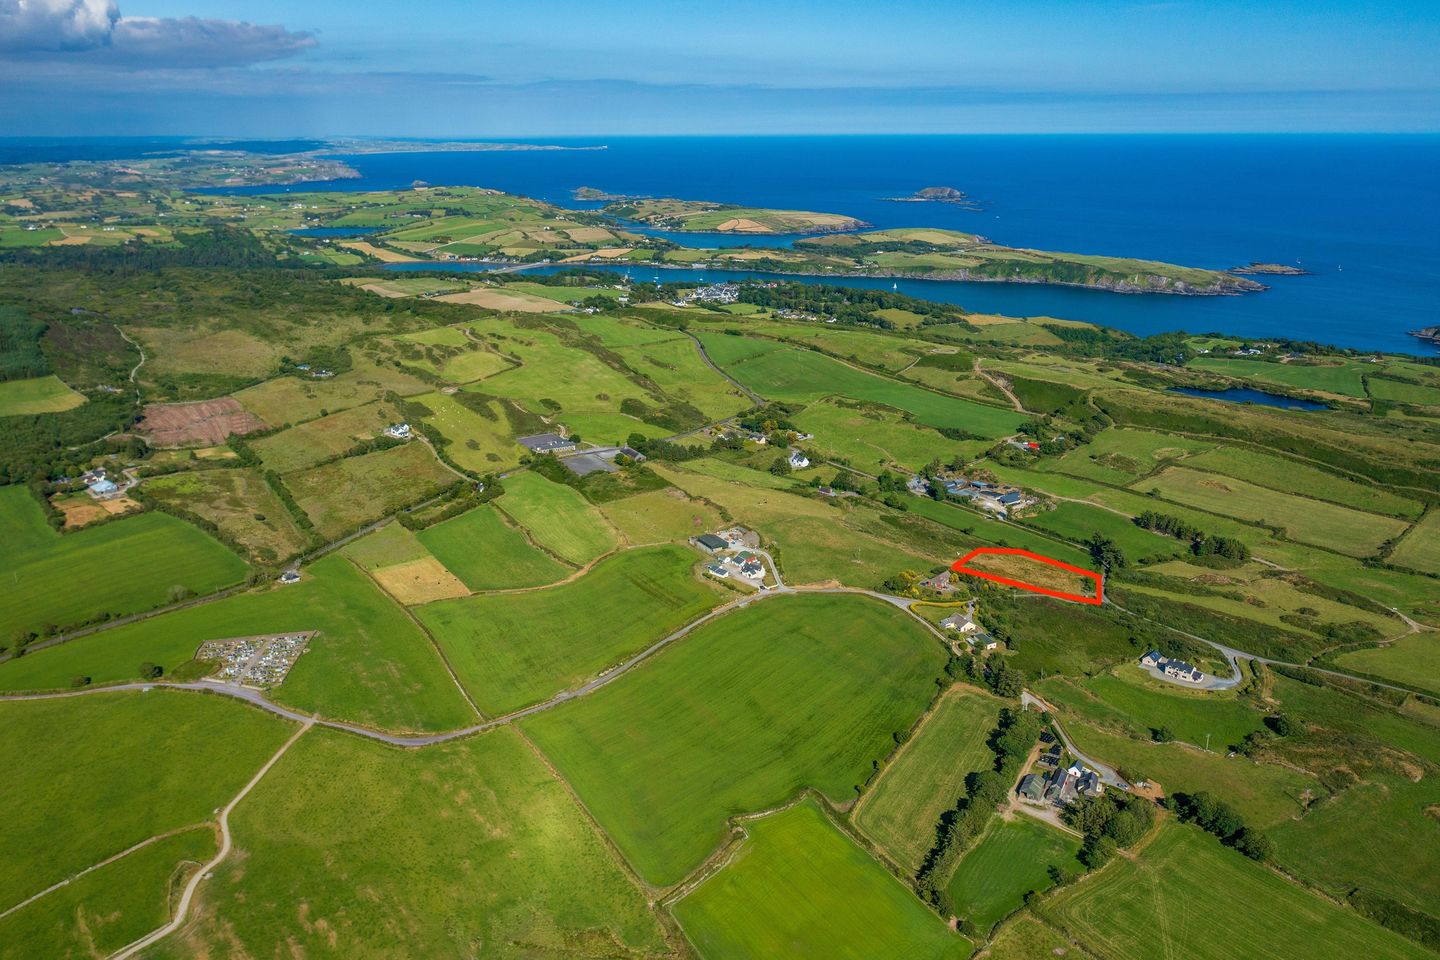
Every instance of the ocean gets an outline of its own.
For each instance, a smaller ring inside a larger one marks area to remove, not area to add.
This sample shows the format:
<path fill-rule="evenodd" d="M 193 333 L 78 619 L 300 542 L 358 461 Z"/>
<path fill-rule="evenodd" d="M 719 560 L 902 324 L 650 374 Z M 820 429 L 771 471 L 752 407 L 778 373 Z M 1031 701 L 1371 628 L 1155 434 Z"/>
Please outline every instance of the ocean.
<path fill-rule="evenodd" d="M 1005 245 L 1144 258 L 1221 269 L 1258 261 L 1298 265 L 1312 276 L 1258 278 L 1272 289 L 1236 298 L 1129 295 L 1060 287 L 945 281 L 900 281 L 901 290 L 979 311 L 1091 321 L 1141 334 L 1178 330 L 1317 341 L 1360 349 L 1432 354 L 1437 350 L 1405 332 L 1440 322 L 1440 136 L 1252 135 L 916 136 L 598 138 L 542 142 L 575 145 L 606 144 L 607 150 L 372 154 L 346 157 L 362 178 L 325 184 L 324 189 L 361 190 L 408 187 L 416 179 L 434 184 L 486 186 L 574 207 L 595 207 L 570 199 L 574 188 L 587 185 L 615 194 L 644 194 L 843 213 L 882 227 L 931 226 L 973 231 Z M 889 202 L 925 186 L 954 186 L 978 201 L 978 211 L 952 204 Z"/>

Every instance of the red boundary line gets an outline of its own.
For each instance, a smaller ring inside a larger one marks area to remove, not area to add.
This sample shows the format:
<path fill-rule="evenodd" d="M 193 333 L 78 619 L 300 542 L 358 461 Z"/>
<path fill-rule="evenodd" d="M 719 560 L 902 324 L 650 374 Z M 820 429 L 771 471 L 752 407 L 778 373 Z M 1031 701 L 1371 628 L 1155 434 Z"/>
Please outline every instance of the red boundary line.
<path fill-rule="evenodd" d="M 952 565 L 952 571 L 1020 588 L 1032 592 L 1069 601 L 1093 605 L 1103 604 L 1103 578 L 1100 574 L 1022 548 L 981 547 L 973 550 Z M 977 556 L 986 554 L 1017 555 L 1093 579 L 1096 584 L 1096 595 L 1092 597 L 1054 590 L 984 571 L 969 568 L 965 565 Z"/>

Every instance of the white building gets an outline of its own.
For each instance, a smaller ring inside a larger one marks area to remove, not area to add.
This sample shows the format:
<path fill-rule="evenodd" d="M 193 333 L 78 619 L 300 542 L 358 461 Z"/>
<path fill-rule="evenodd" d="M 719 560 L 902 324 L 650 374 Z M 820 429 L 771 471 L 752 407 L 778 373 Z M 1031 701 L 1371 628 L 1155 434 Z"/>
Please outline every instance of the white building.
<path fill-rule="evenodd" d="M 794 450 L 790 453 L 789 462 L 791 469 L 804 469 L 810 467 L 810 460 L 806 457 L 804 453 L 798 450 Z"/>

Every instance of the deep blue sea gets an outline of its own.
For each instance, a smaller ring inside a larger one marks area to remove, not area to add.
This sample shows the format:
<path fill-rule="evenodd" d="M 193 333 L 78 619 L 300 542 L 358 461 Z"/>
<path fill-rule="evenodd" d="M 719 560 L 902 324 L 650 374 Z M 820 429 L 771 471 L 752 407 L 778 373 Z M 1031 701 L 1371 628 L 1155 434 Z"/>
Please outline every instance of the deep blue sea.
<path fill-rule="evenodd" d="M 597 151 L 372 154 L 347 157 L 363 178 L 326 184 L 325 189 L 359 190 L 404 187 L 419 179 L 435 184 L 487 186 L 580 208 L 570 191 L 583 185 L 621 194 L 645 194 L 844 213 L 880 226 L 938 226 L 977 232 L 1005 245 L 1130 256 L 1223 269 L 1256 260 L 1300 265 L 1313 276 L 1259 278 L 1273 289 L 1241 298 L 1126 295 L 1077 289 L 1002 284 L 901 281 L 901 290 L 974 309 L 1023 316 L 1047 315 L 1096 322 L 1142 334 L 1174 330 L 1313 340 L 1364 349 L 1434 353 L 1405 331 L 1440 323 L 1440 136 L 1277 135 L 1049 136 L 971 136 L 619 138 L 545 142 L 608 145 Z M 886 202 L 926 186 L 955 186 L 980 202 L 979 212 L 949 204 Z"/>

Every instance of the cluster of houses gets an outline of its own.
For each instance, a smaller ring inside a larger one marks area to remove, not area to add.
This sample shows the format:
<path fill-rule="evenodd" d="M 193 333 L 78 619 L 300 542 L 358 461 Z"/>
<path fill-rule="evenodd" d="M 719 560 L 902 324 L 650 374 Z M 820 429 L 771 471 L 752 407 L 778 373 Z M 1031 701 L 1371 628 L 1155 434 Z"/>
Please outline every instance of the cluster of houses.
<path fill-rule="evenodd" d="M 1206 675 L 1196 667 L 1184 661 L 1166 657 L 1156 650 L 1150 650 L 1140 660 L 1141 666 L 1164 678 L 1184 683 L 1197 685 L 1205 681 Z"/>
<path fill-rule="evenodd" d="M 734 283 L 720 282 L 696 289 L 687 295 L 686 300 L 725 305 L 737 302 L 740 294 L 740 286 Z"/>
<path fill-rule="evenodd" d="M 693 544 L 715 557 L 706 567 L 707 575 L 723 580 L 734 578 L 754 587 L 763 587 L 765 578 L 765 566 L 763 558 L 746 545 L 754 537 L 746 531 L 738 528 L 717 534 L 707 533 L 693 539 Z"/>
<path fill-rule="evenodd" d="M 106 468 L 95 468 L 82 475 L 80 479 L 87 487 L 87 491 L 91 497 L 97 500 L 109 500 L 123 496 L 133 482 L 128 481 L 118 484 L 108 476 Z"/>
<path fill-rule="evenodd" d="M 970 500 L 975 506 L 1004 515 L 1009 511 L 1023 508 L 1037 502 L 1018 487 L 1012 485 L 969 479 L 963 477 L 943 478 L 927 481 L 921 477 L 913 477 L 907 484 L 907 488 L 918 495 L 925 495 L 935 483 L 949 496 Z"/>
<path fill-rule="evenodd" d="M 1059 766 L 1063 752 L 1059 743 L 1055 743 L 1040 758 L 1041 766 L 1050 768 L 1043 772 L 1028 773 L 1021 779 L 1017 792 L 1022 801 L 1038 806 L 1052 805 L 1058 807 L 1068 806 L 1083 797 L 1097 797 L 1103 793 L 1104 785 L 1098 773 L 1078 761 L 1067 767 Z"/>
<path fill-rule="evenodd" d="M 998 648 L 1000 642 L 985 631 L 975 618 L 976 600 L 972 599 L 967 604 L 964 611 L 953 614 L 940 622 L 940 626 L 947 631 L 954 631 L 960 640 L 965 642 L 973 650 L 989 652 Z M 949 584 L 948 571 L 943 575 Z"/>

